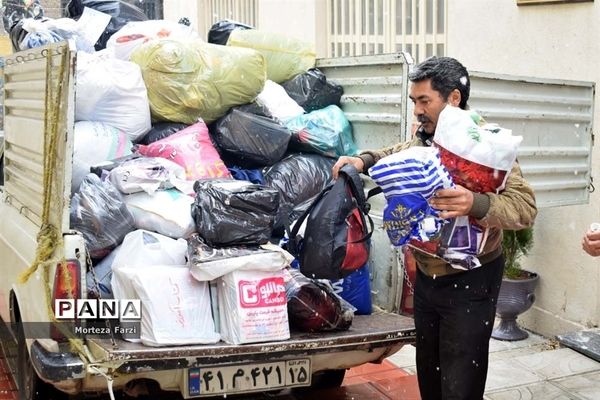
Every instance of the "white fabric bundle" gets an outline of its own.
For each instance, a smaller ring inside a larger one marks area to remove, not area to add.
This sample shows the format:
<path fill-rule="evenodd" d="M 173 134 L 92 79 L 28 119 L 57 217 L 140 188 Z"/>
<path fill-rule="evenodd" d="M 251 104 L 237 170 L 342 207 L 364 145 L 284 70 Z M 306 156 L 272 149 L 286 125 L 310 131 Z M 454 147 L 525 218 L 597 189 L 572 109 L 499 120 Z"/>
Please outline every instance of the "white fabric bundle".
<path fill-rule="evenodd" d="M 192 234 L 195 230 L 195 225 L 191 213 L 191 206 L 195 199 L 174 189 L 169 190 L 160 190 L 151 195 L 144 192 L 137 193 L 123 196 L 128 209 L 133 216 L 135 221 L 135 226 L 139 229 L 144 229 L 157 232 L 173 238 L 186 238 Z"/>
<path fill-rule="evenodd" d="M 304 109 L 301 107 L 290 97 L 282 86 L 270 80 L 267 80 L 262 91 L 256 98 L 256 102 L 266 108 L 271 116 L 279 122 L 283 123 L 304 113 Z"/>
<path fill-rule="evenodd" d="M 137 64 L 112 58 L 106 53 L 101 52 L 90 54 L 78 51 L 77 70 L 76 113 L 75 117 L 76 121 L 97 121 L 106 123 L 126 133 L 133 142 L 151 130 L 150 107 L 146 87 L 142 77 L 141 69 Z"/>

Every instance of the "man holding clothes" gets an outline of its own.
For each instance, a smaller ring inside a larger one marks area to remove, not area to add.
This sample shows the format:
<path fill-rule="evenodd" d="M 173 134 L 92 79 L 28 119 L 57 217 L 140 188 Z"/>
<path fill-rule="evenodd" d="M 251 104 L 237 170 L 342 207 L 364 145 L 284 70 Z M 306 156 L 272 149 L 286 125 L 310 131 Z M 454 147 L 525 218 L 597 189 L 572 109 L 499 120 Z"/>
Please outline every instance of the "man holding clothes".
<path fill-rule="evenodd" d="M 458 399 L 483 399 L 488 366 L 489 342 L 494 322 L 497 299 L 504 267 L 501 244 L 503 229 L 519 230 L 532 225 L 537 212 L 533 190 L 523 178 L 516 161 L 506 180 L 505 188 L 499 193 L 474 193 L 459 185 L 454 188 L 439 190 L 430 201 L 431 206 L 440 211 L 440 217 L 445 219 L 468 215 L 476 219 L 481 226 L 489 228 L 488 238 L 478 258 L 482 266 L 468 271 L 455 269 L 443 259 L 426 254 L 417 249 L 413 250 L 418 268 L 414 298 L 414 313 L 416 332 L 416 358 L 419 389 L 423 400 Z M 414 104 L 414 113 L 420 125 L 412 139 L 378 151 L 365 151 L 357 157 L 340 157 L 333 168 L 334 178 L 343 165 L 350 164 L 365 174 L 380 158 L 413 146 L 431 146 L 440 112 L 448 105 L 466 109 L 470 90 L 469 74 L 461 63 L 450 57 L 432 57 L 417 65 L 409 75 L 411 83 L 410 97 Z"/>

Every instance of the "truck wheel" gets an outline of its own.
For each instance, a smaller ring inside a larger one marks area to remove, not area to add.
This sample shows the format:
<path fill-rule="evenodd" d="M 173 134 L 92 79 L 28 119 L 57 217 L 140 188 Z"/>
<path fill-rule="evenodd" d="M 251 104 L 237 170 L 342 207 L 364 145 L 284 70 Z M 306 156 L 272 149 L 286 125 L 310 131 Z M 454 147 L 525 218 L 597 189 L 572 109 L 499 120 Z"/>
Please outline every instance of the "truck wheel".
<path fill-rule="evenodd" d="M 334 388 L 339 387 L 342 385 L 345 375 L 346 369 L 335 369 L 333 370 L 326 370 L 318 372 L 312 375 L 311 388 L 314 389 L 319 389 Z"/>
<path fill-rule="evenodd" d="M 17 358 L 17 383 L 19 395 L 19 400 L 68 400 L 68 395 L 58 390 L 52 386 L 42 381 L 37 375 L 31 363 L 28 350 L 27 350 L 25 337 L 23 328 L 20 323 L 17 334 L 18 345 Z"/>

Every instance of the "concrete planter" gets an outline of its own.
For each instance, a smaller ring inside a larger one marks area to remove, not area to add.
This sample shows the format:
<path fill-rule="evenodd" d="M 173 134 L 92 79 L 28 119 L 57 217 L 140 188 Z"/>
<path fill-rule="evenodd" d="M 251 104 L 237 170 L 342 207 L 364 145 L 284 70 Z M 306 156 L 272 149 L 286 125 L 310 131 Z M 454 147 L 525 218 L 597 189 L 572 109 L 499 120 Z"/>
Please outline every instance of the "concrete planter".
<path fill-rule="evenodd" d="M 511 279 L 503 278 L 498 298 L 496 314 L 500 321 L 499 325 L 493 330 L 492 335 L 493 339 L 512 341 L 521 340 L 528 337 L 528 333 L 519 327 L 516 320 L 518 315 L 526 311 L 531 307 L 535 300 L 535 289 L 538 283 L 539 277 L 537 273 L 526 271 L 528 277 L 521 279 Z"/>

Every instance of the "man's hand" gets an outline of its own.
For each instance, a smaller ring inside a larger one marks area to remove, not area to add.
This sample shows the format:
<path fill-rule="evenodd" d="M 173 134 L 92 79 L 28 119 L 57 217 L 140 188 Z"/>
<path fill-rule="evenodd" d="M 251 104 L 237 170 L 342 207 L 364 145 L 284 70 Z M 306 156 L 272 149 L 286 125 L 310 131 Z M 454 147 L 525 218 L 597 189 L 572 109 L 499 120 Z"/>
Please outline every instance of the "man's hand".
<path fill-rule="evenodd" d="M 600 256 L 600 231 L 596 230 L 594 231 L 588 230 L 584 236 L 582 240 L 582 246 L 583 250 L 591 256 L 595 257 Z"/>
<path fill-rule="evenodd" d="M 349 164 L 355 167 L 359 173 L 363 172 L 364 164 L 363 160 L 361 158 L 357 157 L 341 156 L 334 165 L 332 169 L 332 174 L 334 179 L 337 179 L 339 171 L 344 165 Z"/>
<path fill-rule="evenodd" d="M 465 188 L 457 184 L 456 187 L 452 189 L 444 189 L 437 191 L 434 195 L 434 197 L 429 200 L 430 205 L 434 208 L 441 211 L 439 214 L 440 218 L 446 219 L 468 215 L 473 205 L 474 197 L 472 192 Z"/>

